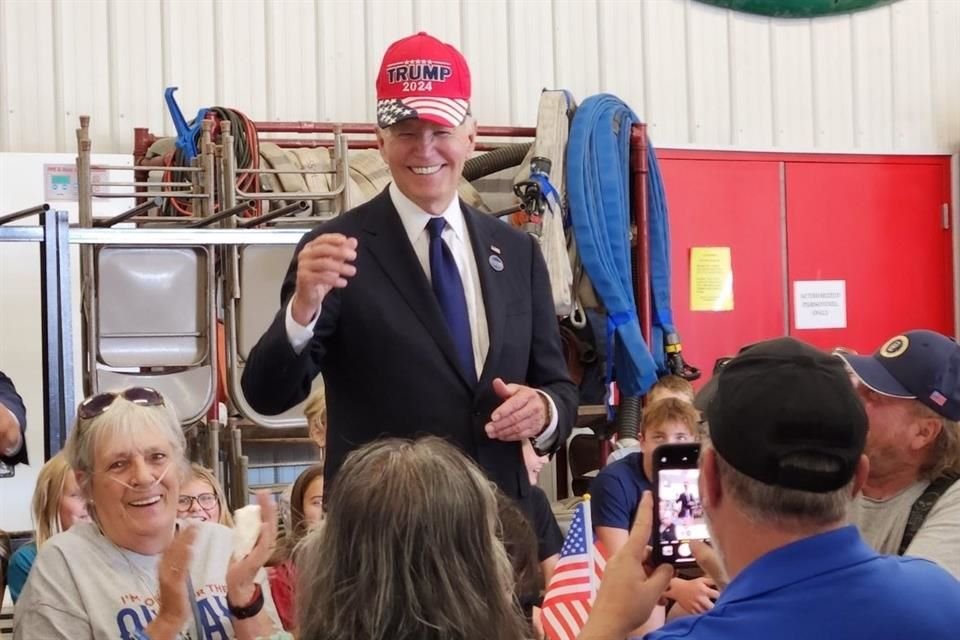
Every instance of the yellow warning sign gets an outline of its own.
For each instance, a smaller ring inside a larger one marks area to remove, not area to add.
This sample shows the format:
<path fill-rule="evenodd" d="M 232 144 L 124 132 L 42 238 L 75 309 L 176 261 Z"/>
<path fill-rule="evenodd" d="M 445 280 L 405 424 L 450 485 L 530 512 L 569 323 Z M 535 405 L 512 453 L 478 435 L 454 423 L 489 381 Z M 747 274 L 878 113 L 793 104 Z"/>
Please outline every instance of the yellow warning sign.
<path fill-rule="evenodd" d="M 734 309 L 733 286 L 733 276 L 730 247 L 692 247 L 690 253 L 690 305 L 692 311 L 729 311 Z"/>

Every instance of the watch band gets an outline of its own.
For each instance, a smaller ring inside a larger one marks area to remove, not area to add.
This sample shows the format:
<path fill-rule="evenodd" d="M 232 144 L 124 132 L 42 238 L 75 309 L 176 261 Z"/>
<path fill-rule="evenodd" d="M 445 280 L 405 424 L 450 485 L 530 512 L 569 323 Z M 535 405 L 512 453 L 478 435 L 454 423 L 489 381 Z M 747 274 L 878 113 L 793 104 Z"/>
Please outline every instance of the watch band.
<path fill-rule="evenodd" d="M 250 602 L 243 606 L 236 606 L 227 599 L 228 608 L 231 615 L 238 620 L 242 620 L 256 616 L 262 609 L 264 605 L 264 596 L 259 583 L 255 583 L 255 590 L 254 595 Z"/>

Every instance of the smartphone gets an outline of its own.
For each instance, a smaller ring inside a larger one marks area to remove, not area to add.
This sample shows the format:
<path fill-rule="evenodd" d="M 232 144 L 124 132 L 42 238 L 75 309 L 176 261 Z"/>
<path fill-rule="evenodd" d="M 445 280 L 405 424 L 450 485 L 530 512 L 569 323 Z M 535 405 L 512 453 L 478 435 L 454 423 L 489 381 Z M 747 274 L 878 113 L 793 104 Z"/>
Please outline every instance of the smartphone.
<path fill-rule="evenodd" d="M 709 535 L 699 493 L 699 472 L 698 461 L 701 447 L 697 442 L 660 445 L 653 453 L 654 461 L 654 555 L 659 562 L 682 566 L 695 564 L 690 542 L 697 540 L 709 540 Z"/>

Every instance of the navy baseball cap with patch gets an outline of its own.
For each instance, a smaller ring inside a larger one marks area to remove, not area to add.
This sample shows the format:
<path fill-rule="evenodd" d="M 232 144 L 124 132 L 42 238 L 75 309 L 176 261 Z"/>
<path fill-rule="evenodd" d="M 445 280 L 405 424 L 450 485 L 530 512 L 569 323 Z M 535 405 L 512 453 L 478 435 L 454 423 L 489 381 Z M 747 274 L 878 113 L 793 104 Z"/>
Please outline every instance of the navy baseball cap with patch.
<path fill-rule="evenodd" d="M 831 355 L 794 338 L 784 337 L 758 343 L 745 349 L 729 361 L 716 376 L 716 391 L 706 409 L 711 441 L 718 454 L 738 471 L 762 483 L 785 488 L 818 493 L 839 490 L 853 479 L 864 450 L 867 430 L 867 417 L 863 406 L 842 363 Z M 808 458 L 827 462 L 820 471 L 813 471 L 793 463 L 800 454 Z"/>
<path fill-rule="evenodd" d="M 951 338 L 930 330 L 913 330 L 890 338 L 873 355 L 863 356 L 841 353 L 836 356 L 844 361 L 865 386 L 882 395 L 892 397 L 917 400 L 945 418 L 955 421 L 960 420 L 960 346 Z"/>

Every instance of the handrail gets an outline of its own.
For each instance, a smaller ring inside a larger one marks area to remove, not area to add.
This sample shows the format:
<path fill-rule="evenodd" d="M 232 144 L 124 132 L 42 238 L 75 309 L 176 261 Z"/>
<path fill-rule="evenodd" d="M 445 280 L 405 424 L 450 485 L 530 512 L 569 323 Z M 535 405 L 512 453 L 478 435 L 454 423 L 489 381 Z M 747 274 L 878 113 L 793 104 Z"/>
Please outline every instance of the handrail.
<path fill-rule="evenodd" d="M 246 220 L 237 225 L 239 228 L 248 229 L 278 218 L 294 213 L 302 212 L 307 210 L 311 207 L 308 202 L 304 200 L 299 201 L 285 206 L 258 217 Z"/>
<path fill-rule="evenodd" d="M 50 209 L 50 205 L 45 203 L 43 204 L 28 208 L 0 217 L 0 225 L 33 215 L 43 213 Z"/>
<path fill-rule="evenodd" d="M 153 198 L 142 203 L 120 214 L 105 220 L 96 220 L 92 223 L 94 227 L 111 227 L 116 224 L 126 221 L 152 208 L 160 206 L 162 202 L 160 198 Z"/>

